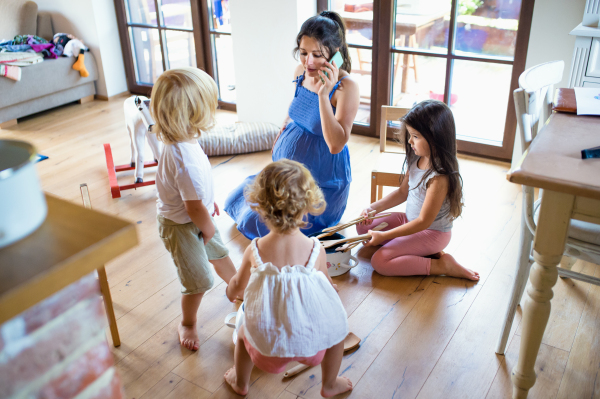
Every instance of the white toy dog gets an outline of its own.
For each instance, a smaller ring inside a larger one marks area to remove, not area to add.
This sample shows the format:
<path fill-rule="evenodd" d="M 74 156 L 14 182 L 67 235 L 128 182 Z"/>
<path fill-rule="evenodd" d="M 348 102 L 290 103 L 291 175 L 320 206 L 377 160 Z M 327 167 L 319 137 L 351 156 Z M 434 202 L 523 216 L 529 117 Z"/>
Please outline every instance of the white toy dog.
<path fill-rule="evenodd" d="M 125 120 L 131 143 L 131 166 L 135 168 L 135 183 L 143 183 L 144 165 L 145 141 L 146 136 L 155 160 L 157 163 L 162 150 L 162 145 L 157 139 L 155 134 L 150 133 L 151 129 L 154 124 L 147 106 L 149 103 L 148 98 L 143 96 L 133 96 L 125 100 L 124 105 Z"/>

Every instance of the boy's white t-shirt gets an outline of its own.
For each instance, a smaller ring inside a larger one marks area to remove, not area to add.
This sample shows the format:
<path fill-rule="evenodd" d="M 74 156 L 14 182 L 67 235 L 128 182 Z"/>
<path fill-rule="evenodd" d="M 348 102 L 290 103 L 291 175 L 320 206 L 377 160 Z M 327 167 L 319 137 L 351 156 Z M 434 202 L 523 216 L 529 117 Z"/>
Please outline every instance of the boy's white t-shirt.
<path fill-rule="evenodd" d="M 158 164 L 156 177 L 157 197 L 157 213 L 174 222 L 181 224 L 192 222 L 184 206 L 184 201 L 195 200 L 201 200 L 211 216 L 214 212 L 214 189 L 210 162 L 200 145 L 194 139 L 194 145 L 190 142 L 184 142 L 164 145 Z"/>

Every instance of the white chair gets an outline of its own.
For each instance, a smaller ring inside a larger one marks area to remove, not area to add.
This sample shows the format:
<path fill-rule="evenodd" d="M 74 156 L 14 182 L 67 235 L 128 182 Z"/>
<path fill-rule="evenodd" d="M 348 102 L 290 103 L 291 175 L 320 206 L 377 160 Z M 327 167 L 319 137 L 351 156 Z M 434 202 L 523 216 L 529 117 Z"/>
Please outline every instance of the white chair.
<path fill-rule="evenodd" d="M 564 61 L 554 61 L 535 66 L 523 72 L 519 78 L 519 88 L 513 92 L 521 146 L 524 153 L 536 135 L 541 132 L 552 111 L 552 99 L 554 91 L 554 85 L 562 80 L 564 65 Z M 532 242 L 536 229 L 536 223 L 539 210 L 540 200 L 535 201 L 533 187 L 522 186 L 523 194 L 523 213 L 521 223 L 520 253 L 518 259 L 517 271 L 503 327 L 497 346 L 496 353 L 500 354 L 504 353 L 514 317 L 519 303 L 524 292 L 533 258 L 531 254 Z M 600 279 L 579 273 L 570 270 L 577 258 L 600 265 L 600 225 L 575 220 L 571 220 L 564 256 L 558 271 L 559 276 L 563 278 L 572 278 L 600 285 Z M 544 193 L 540 190 L 540 198 Z"/>

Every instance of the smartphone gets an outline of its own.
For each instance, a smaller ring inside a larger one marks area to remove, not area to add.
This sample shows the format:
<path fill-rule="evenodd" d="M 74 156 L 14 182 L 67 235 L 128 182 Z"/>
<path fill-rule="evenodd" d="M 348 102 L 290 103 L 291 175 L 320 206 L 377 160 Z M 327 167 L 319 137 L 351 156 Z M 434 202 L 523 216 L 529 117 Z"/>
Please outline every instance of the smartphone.
<path fill-rule="evenodd" d="M 333 63 L 335 61 L 336 66 L 338 69 L 342 66 L 343 62 L 343 59 L 341 54 L 338 50 L 338 52 L 336 52 L 329 62 L 329 63 Z M 328 73 L 327 72 L 323 72 L 327 75 L 328 77 Z"/>

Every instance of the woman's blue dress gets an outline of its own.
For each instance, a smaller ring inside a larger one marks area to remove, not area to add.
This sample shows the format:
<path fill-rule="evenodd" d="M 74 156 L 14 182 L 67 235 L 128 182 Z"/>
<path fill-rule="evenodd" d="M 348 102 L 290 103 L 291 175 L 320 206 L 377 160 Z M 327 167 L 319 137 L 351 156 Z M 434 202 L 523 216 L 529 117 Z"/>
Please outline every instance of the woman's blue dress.
<path fill-rule="evenodd" d="M 295 80 L 296 86 L 295 96 L 289 109 L 290 121 L 275 144 L 272 159 L 276 161 L 285 158 L 302 163 L 308 169 L 323 192 L 327 205 L 323 214 L 316 216 L 308 215 L 308 226 L 301 232 L 308 234 L 336 225 L 340 220 L 346 207 L 351 180 L 351 171 L 349 151 L 346 145 L 339 154 L 331 154 L 325 140 L 323 134 L 319 109 L 319 99 L 317 94 L 307 89 L 302 84 L 305 75 L 301 75 Z M 250 208 L 244 197 L 244 188 L 254 180 L 256 174 L 245 179 L 243 183 L 230 193 L 226 201 L 224 210 L 236 221 L 238 230 L 249 239 L 265 236 L 269 231 L 260 219 L 259 215 Z M 343 78 L 336 83 L 329 96 L 330 100 Z M 336 110 L 332 105 L 334 115 Z"/>

